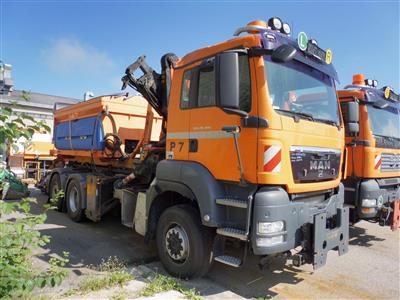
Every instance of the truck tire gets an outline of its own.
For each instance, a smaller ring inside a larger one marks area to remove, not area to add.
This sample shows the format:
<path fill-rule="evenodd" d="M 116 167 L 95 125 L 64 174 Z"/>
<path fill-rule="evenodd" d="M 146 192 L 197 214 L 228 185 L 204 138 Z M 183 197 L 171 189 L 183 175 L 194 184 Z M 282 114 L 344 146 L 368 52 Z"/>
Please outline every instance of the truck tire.
<path fill-rule="evenodd" d="M 51 178 L 49 185 L 49 200 L 53 199 L 54 201 L 55 194 L 61 190 L 62 190 L 61 186 L 61 182 L 60 175 L 56 173 Z M 56 202 L 57 210 L 60 212 L 65 211 L 64 209 L 65 207 L 64 202 L 64 198 L 59 198 L 57 204 Z"/>
<path fill-rule="evenodd" d="M 181 278 L 191 278 L 200 277 L 206 274 L 210 268 L 213 262 L 212 253 L 212 239 L 213 235 L 211 229 L 206 227 L 201 224 L 198 211 L 192 205 L 178 205 L 169 208 L 163 212 L 158 222 L 156 238 L 158 251 L 161 262 L 170 275 Z"/>
<path fill-rule="evenodd" d="M 76 222 L 80 222 L 84 220 L 85 218 L 85 210 L 81 208 L 80 209 L 83 198 L 82 197 L 82 193 L 80 183 L 77 179 L 73 179 L 69 182 L 66 193 L 65 198 L 67 209 L 68 214 L 71 219 Z"/>

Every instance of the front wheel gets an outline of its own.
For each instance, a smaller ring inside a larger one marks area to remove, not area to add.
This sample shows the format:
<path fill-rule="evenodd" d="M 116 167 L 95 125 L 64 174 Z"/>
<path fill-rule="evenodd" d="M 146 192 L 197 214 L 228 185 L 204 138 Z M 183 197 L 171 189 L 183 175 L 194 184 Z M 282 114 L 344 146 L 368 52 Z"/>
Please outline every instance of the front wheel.
<path fill-rule="evenodd" d="M 201 277 L 207 273 L 212 264 L 212 239 L 213 235 L 211 229 L 206 227 L 201 224 L 198 211 L 192 205 L 177 205 L 169 208 L 162 213 L 157 226 L 157 233 L 156 237 L 159 256 L 162 263 L 168 272 L 172 275 L 181 278 L 186 278 Z"/>
<path fill-rule="evenodd" d="M 67 211 L 69 216 L 72 220 L 76 222 L 80 222 L 84 220 L 85 218 L 85 210 L 81 208 L 82 200 L 83 202 L 82 194 L 79 181 L 75 179 L 72 179 L 68 185 L 65 197 L 66 205 L 67 203 Z"/>

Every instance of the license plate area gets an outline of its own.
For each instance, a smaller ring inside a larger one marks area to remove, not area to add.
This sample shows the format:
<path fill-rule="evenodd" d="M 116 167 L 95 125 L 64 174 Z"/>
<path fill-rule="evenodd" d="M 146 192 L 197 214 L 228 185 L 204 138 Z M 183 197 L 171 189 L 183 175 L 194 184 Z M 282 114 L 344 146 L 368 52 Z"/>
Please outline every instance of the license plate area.
<path fill-rule="evenodd" d="M 293 178 L 296 183 L 303 183 L 320 181 L 331 180 L 338 177 L 340 166 L 340 151 L 328 150 L 324 151 L 318 150 L 313 151 L 312 147 L 307 147 L 293 146 L 290 153 L 292 166 Z"/>

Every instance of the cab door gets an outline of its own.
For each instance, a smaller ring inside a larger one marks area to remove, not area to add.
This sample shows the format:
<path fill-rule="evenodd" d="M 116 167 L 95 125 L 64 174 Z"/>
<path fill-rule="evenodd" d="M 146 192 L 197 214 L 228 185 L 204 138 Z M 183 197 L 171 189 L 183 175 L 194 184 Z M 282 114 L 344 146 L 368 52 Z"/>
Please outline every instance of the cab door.
<path fill-rule="evenodd" d="M 234 141 L 233 134 L 221 129 L 225 126 L 237 125 L 241 127 L 238 139 L 239 148 L 244 170 L 244 179 L 249 182 L 256 183 L 257 151 L 257 128 L 252 128 L 241 126 L 241 117 L 236 114 L 228 113 L 218 106 L 218 100 L 216 94 L 218 75 L 215 65 L 215 56 L 204 60 L 197 66 L 185 72 L 184 77 L 191 78 L 188 109 L 190 113 L 189 122 L 189 138 L 188 159 L 199 163 L 206 167 L 217 180 L 240 181 L 240 174 L 239 163 Z M 255 89 L 252 89 L 252 84 L 251 76 L 254 72 L 251 67 L 251 62 L 246 53 L 239 53 L 239 81 L 240 109 L 249 113 L 250 116 L 257 116 L 256 97 Z"/>

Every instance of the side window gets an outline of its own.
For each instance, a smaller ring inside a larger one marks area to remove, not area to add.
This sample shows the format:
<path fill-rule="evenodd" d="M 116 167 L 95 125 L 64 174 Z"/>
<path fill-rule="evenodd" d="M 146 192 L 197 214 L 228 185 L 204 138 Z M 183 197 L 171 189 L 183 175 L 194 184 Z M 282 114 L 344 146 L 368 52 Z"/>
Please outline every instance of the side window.
<path fill-rule="evenodd" d="M 190 104 L 190 89 L 192 78 L 192 70 L 189 69 L 184 72 L 182 83 L 181 102 L 181 108 L 184 109 L 189 108 Z"/>
<path fill-rule="evenodd" d="M 182 109 L 201 107 L 216 106 L 216 79 L 213 59 L 210 59 L 204 63 L 207 64 L 184 71 L 181 90 L 181 103 L 180 105 Z M 241 110 L 248 112 L 251 110 L 251 91 L 250 72 L 248 56 L 243 54 L 239 56 L 239 106 Z"/>
<path fill-rule="evenodd" d="M 198 93 L 198 97 L 197 106 L 200 107 L 211 106 L 216 105 L 215 96 L 215 75 L 214 68 L 213 66 L 209 66 L 205 68 L 200 68 L 199 73 Z"/>
<path fill-rule="evenodd" d="M 251 108 L 251 91 L 250 72 L 248 56 L 246 55 L 239 55 L 239 109 L 248 112 L 250 112 Z"/>

